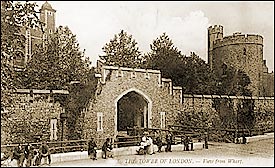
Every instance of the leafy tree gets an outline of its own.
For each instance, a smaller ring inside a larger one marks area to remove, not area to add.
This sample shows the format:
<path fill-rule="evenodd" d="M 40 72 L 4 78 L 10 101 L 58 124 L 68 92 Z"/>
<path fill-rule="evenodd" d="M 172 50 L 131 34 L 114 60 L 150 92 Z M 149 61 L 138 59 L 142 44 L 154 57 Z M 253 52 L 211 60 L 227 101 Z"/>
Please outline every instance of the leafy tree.
<path fill-rule="evenodd" d="M 212 94 L 215 92 L 216 86 L 216 78 L 215 74 L 211 71 L 208 64 L 197 55 L 193 52 L 191 52 L 190 56 L 183 57 L 182 61 L 179 66 L 181 67 L 181 69 L 179 73 L 178 71 L 179 77 L 175 77 L 175 84 L 182 86 L 183 90 L 184 93 L 193 94 Z"/>
<path fill-rule="evenodd" d="M 22 85 L 26 88 L 45 89 L 67 89 L 71 81 L 79 81 L 82 83 L 87 80 L 87 75 L 90 70 L 89 66 L 91 64 L 88 58 L 84 58 L 83 52 L 80 51 L 79 45 L 76 40 L 76 36 L 72 34 L 72 33 L 68 27 L 59 26 L 55 33 L 50 36 L 44 44 L 39 44 L 26 68 L 23 74 L 23 81 Z"/>
<path fill-rule="evenodd" d="M 24 57 L 25 37 L 21 33 L 21 29 L 24 27 L 31 27 L 38 26 L 42 28 L 43 24 L 39 20 L 37 14 L 36 16 L 37 11 L 35 10 L 36 4 L 27 2 L 23 4 L 19 2 L 7 1 L 1 1 L 1 110 L 6 107 L 12 104 L 11 94 L 16 87 L 18 87 L 18 83 L 16 73 L 13 64 L 14 60 L 18 57 Z"/>
<path fill-rule="evenodd" d="M 152 51 L 144 56 L 143 65 L 146 68 L 157 69 L 161 70 L 163 77 L 172 79 L 174 85 L 183 87 L 183 92 L 193 94 L 209 94 L 212 92 L 214 92 L 215 78 L 214 74 L 211 72 L 209 67 L 207 63 L 194 53 L 192 51 L 190 56 L 182 55 L 180 51 L 175 47 L 171 39 L 164 32 L 162 35 L 152 42 L 154 43 L 150 45 Z"/>
<path fill-rule="evenodd" d="M 216 73 L 218 78 L 217 83 L 217 89 L 219 94 L 243 96 L 250 96 L 253 94 L 252 93 L 247 87 L 251 82 L 249 77 L 246 73 L 241 70 L 238 70 L 234 68 L 231 66 L 229 66 L 224 63 L 222 66 L 222 70 L 218 73 Z"/>
<path fill-rule="evenodd" d="M 162 35 L 155 40 L 154 39 L 152 44 L 150 44 L 151 51 L 145 55 L 142 62 L 143 62 L 143 68 L 153 69 L 157 69 L 161 70 L 163 77 L 169 78 L 173 78 L 173 76 L 179 69 L 179 64 L 181 61 L 180 57 L 182 56 L 180 51 L 175 47 L 171 39 L 165 34 L 167 33 L 163 33 Z"/>
<path fill-rule="evenodd" d="M 133 39 L 132 35 L 128 35 L 127 32 L 126 32 L 122 30 L 119 34 L 114 36 L 114 38 L 110 40 L 110 42 L 105 44 L 105 46 L 101 49 L 105 52 L 106 56 L 100 56 L 100 57 L 105 63 L 107 65 L 113 66 L 130 67 L 134 68 L 139 67 L 141 59 L 141 52 L 140 52 L 138 47 L 137 46 L 137 42 Z"/>
<path fill-rule="evenodd" d="M 22 84 L 25 88 L 36 89 L 65 89 L 69 91 L 69 96 L 54 95 L 54 100 L 60 102 L 62 107 L 64 108 L 67 115 L 67 121 L 68 139 L 76 139 L 80 138 L 79 131 L 80 127 L 76 129 L 77 122 L 81 117 L 81 113 L 93 97 L 96 89 L 97 81 L 95 78 L 95 70 L 90 68 L 91 63 L 87 57 L 85 59 L 84 52 L 80 51 L 80 48 L 75 36 L 68 27 L 59 26 L 57 29 L 44 43 L 37 45 L 31 60 L 28 63 L 22 77 Z"/>

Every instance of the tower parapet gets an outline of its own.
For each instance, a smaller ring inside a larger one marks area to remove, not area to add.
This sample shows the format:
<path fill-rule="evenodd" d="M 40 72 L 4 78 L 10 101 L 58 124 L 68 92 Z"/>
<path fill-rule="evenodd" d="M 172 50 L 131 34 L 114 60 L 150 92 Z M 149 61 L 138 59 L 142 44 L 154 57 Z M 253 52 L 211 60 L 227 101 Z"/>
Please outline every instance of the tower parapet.
<path fill-rule="evenodd" d="M 251 34 L 247 34 L 233 33 L 235 34 L 228 36 L 223 37 L 225 38 L 219 39 L 218 39 L 214 42 L 213 49 L 220 47 L 229 45 L 244 44 L 254 44 L 263 45 L 263 37 L 260 35 Z"/>

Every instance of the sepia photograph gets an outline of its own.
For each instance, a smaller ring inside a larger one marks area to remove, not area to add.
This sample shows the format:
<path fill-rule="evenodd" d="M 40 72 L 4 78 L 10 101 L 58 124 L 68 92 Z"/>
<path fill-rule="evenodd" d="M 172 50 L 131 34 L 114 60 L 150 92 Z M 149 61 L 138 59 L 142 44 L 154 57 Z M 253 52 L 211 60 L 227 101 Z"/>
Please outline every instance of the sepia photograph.
<path fill-rule="evenodd" d="M 274 167 L 274 1 L 1 1 L 1 167 Z"/>

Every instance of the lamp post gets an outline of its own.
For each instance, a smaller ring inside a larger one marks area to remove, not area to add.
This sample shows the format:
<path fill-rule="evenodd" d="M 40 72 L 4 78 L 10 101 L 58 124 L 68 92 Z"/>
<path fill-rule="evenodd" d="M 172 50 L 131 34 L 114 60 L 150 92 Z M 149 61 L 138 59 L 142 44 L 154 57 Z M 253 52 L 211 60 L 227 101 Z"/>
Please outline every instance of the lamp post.
<path fill-rule="evenodd" d="M 66 113 L 60 113 L 61 129 L 61 141 L 63 141 L 64 127 L 64 121 L 65 121 L 67 117 Z"/>

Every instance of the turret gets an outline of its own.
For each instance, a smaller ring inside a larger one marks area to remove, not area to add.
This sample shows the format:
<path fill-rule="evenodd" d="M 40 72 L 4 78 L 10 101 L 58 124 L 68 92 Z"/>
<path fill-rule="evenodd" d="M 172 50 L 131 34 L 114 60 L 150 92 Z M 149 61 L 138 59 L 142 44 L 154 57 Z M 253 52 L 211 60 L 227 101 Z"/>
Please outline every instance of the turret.
<path fill-rule="evenodd" d="M 44 24 L 45 22 L 45 32 L 47 35 L 50 34 L 54 33 L 55 29 L 55 14 L 56 10 L 52 8 L 52 6 L 46 1 L 42 6 L 40 10 L 40 19 Z"/>
<path fill-rule="evenodd" d="M 223 38 L 223 26 L 219 25 L 215 25 L 214 27 L 212 26 L 211 25 L 208 29 L 208 62 L 210 66 L 211 69 L 213 69 L 213 55 L 212 51 L 214 46 L 213 46 L 215 41 L 218 40 L 222 40 Z"/>

